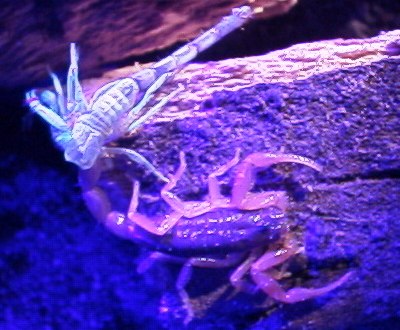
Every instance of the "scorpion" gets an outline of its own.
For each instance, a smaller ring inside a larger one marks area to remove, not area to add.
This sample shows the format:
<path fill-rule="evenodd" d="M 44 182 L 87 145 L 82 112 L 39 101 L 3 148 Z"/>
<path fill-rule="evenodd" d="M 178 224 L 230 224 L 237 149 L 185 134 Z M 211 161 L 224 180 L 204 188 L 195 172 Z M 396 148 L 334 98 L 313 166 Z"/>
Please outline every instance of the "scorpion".
<path fill-rule="evenodd" d="M 284 213 L 288 205 L 286 191 L 272 191 L 252 192 L 256 172 L 279 163 L 298 163 L 321 172 L 320 166 L 309 158 L 291 154 L 253 153 L 240 162 L 241 149 L 237 149 L 234 157 L 208 176 L 208 194 L 205 201 L 184 201 L 172 192 L 185 171 L 187 166 L 184 152 L 179 152 L 180 164 L 175 173 L 167 176 L 169 180 L 160 191 L 161 198 L 171 207 L 171 213 L 161 216 L 150 217 L 138 212 L 140 185 L 137 180 L 132 179 L 132 195 L 127 212 L 120 212 L 112 209 L 108 195 L 96 185 L 100 173 L 92 174 L 93 170 L 80 172 L 84 199 L 89 209 L 99 222 L 119 237 L 133 241 L 154 251 L 150 256 L 139 264 L 137 272 L 142 273 L 156 260 L 165 260 L 181 262 L 183 266 L 176 282 L 176 289 L 187 312 L 184 323 L 190 322 L 194 315 L 188 294 L 185 288 L 190 279 L 192 266 L 213 268 L 238 266 L 230 277 L 230 282 L 237 291 L 254 292 L 260 290 L 277 301 L 288 303 L 300 302 L 330 292 L 347 281 L 352 272 L 347 273 L 332 283 L 320 288 L 295 288 L 285 291 L 278 281 L 279 277 L 273 268 L 282 264 L 292 256 L 304 251 L 290 232 Z M 236 166 L 230 198 L 222 194 L 218 178 Z"/>
<path fill-rule="evenodd" d="M 195 39 L 153 65 L 130 76 L 107 83 L 95 92 L 90 102 L 86 100 L 80 83 L 78 79 L 78 51 L 75 43 L 70 44 L 70 65 L 67 77 L 67 95 L 65 99 L 60 80 L 54 73 L 50 72 L 55 92 L 48 90 L 39 93 L 34 89 L 26 93 L 26 102 L 32 111 L 40 116 L 51 126 L 53 138 L 58 146 L 64 150 L 64 156 L 66 160 L 75 164 L 82 170 L 91 168 L 99 157 L 112 153 L 123 155 L 144 166 L 162 180 L 167 181 L 166 177 L 155 168 L 146 158 L 136 151 L 124 148 L 106 147 L 106 144 L 115 140 L 138 129 L 151 117 L 160 111 L 162 107 L 183 89 L 182 84 L 175 90 L 146 112 L 144 109 L 156 92 L 186 64 L 193 59 L 201 52 L 208 48 L 234 30 L 240 27 L 252 16 L 253 12 L 249 6 L 243 6 L 232 10 L 232 14 L 223 18 L 219 23 Z"/>

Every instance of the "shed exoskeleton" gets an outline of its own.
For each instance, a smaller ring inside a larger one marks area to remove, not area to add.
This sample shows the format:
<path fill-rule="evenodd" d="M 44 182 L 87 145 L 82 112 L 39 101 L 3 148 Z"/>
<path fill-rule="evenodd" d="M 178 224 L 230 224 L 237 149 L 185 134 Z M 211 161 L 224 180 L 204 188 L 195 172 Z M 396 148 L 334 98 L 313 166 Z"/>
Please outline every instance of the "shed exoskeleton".
<path fill-rule="evenodd" d="M 78 78 L 78 54 L 75 43 L 71 43 L 70 52 L 71 61 L 67 78 L 67 94 L 65 98 L 60 81 L 55 74 L 51 73 L 55 91 L 46 90 L 42 92 L 32 90 L 26 93 L 26 101 L 30 108 L 50 124 L 55 142 L 64 150 L 65 160 L 74 163 L 82 169 L 87 169 L 92 167 L 102 152 L 124 154 L 132 160 L 145 166 L 161 179 L 168 181 L 152 164 L 136 151 L 122 148 L 103 148 L 106 144 L 137 129 L 151 117 L 161 110 L 164 105 L 184 88 L 180 86 L 150 109 L 144 109 L 156 92 L 180 69 L 204 50 L 216 43 L 226 35 L 244 24 L 252 15 L 252 9 L 246 5 L 232 10 L 232 14 L 223 18 L 219 23 L 192 41 L 150 67 L 142 70 L 127 77 L 110 82 L 96 91 L 91 100 L 87 103 Z"/>

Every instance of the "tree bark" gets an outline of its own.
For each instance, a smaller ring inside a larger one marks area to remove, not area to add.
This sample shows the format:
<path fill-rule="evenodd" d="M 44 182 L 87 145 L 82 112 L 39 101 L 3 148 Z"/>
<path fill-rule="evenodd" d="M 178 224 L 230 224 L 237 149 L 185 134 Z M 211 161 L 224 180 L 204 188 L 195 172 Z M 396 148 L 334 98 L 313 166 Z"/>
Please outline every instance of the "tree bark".
<path fill-rule="evenodd" d="M 299 166 L 275 166 L 279 179 L 268 185 L 269 174 L 262 173 L 257 182 L 258 189 L 282 189 L 287 190 L 291 200 L 287 216 L 295 234 L 307 250 L 300 269 L 293 269 L 291 280 L 282 283 L 316 287 L 323 286 L 348 271 L 354 272 L 350 280 L 331 294 L 307 302 L 290 305 L 275 304 L 269 305 L 268 313 L 255 307 L 252 298 L 240 298 L 237 304 L 215 303 L 229 315 L 240 311 L 244 319 L 254 317 L 255 310 L 260 319 L 251 329 L 269 328 L 277 319 L 288 329 L 342 329 L 373 324 L 396 316 L 398 291 L 397 274 L 400 264 L 397 254 L 400 231 L 400 186 L 399 105 L 399 57 L 394 55 L 400 31 L 392 31 L 370 39 L 358 40 L 333 40 L 298 45 L 262 56 L 190 65 L 180 72 L 161 92 L 168 93 L 180 82 L 186 87 L 155 119 L 131 136 L 117 141 L 117 145 L 134 149 L 149 158 L 163 174 L 172 173 L 177 169 L 179 151 L 184 150 L 187 156 L 188 171 L 176 189 L 177 194 L 185 200 L 203 198 L 207 192 L 206 184 L 207 175 L 233 157 L 235 148 L 241 148 L 244 156 L 254 152 L 285 152 L 309 157 L 323 166 L 324 170 L 320 174 Z M 162 184 L 139 166 L 117 159 L 107 176 L 122 172 L 150 187 L 146 193 L 159 191 Z M 191 290 L 199 313 L 205 309 L 198 291 L 192 285 Z M 130 189 L 126 178 L 120 180 L 114 179 L 125 192 L 125 200 L 129 201 Z M 102 79 L 106 80 L 125 75 L 126 68 L 108 74 Z M 88 95 L 104 81 L 89 81 L 86 85 Z M 223 188 L 229 193 L 230 178 L 222 178 Z M 212 287 L 214 279 L 203 280 Z M 207 313 L 216 316 L 212 306 Z"/>

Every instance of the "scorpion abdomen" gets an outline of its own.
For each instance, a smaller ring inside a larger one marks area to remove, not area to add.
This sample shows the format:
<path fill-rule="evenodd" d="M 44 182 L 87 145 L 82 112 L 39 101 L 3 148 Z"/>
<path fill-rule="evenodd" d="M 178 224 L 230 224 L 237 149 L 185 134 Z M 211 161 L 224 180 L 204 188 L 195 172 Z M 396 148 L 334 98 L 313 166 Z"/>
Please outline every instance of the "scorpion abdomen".
<path fill-rule="evenodd" d="M 182 218 L 171 231 L 162 240 L 165 244 L 173 249 L 179 251 L 179 255 L 186 254 L 193 256 L 208 253 L 216 254 L 220 253 L 224 254 L 233 252 L 250 250 L 258 246 L 263 246 L 267 243 L 277 241 L 281 236 L 282 232 L 286 227 L 284 214 L 277 208 L 273 207 L 251 211 L 235 210 L 234 214 L 231 209 L 217 209 L 208 213 L 192 218 Z"/>

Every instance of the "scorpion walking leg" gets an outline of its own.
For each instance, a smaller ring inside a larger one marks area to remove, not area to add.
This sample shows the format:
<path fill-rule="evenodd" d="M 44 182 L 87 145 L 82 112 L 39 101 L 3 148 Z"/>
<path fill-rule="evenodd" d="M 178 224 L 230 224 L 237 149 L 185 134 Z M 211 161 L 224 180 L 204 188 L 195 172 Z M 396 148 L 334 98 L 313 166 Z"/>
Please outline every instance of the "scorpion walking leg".
<path fill-rule="evenodd" d="M 188 324 L 192 320 L 194 315 L 192 307 L 190 302 L 190 298 L 185 288 L 187 284 L 190 280 L 192 273 L 192 267 L 217 268 L 222 268 L 229 267 L 239 262 L 244 255 L 241 253 L 233 253 L 227 255 L 224 259 L 206 258 L 191 258 L 185 262 L 179 274 L 176 284 L 176 288 L 182 301 L 184 306 L 188 313 L 184 321 L 184 324 Z"/>
<path fill-rule="evenodd" d="M 327 293 L 343 284 L 348 279 L 352 272 L 346 274 L 334 282 L 322 288 L 293 288 L 286 292 L 274 278 L 266 272 L 270 268 L 282 263 L 295 254 L 303 250 L 296 247 L 287 247 L 287 248 L 279 250 L 275 252 L 267 252 L 256 261 L 251 268 L 251 275 L 257 286 L 261 289 L 268 295 L 276 300 L 288 303 L 293 303 L 306 300 Z"/>
<path fill-rule="evenodd" d="M 169 182 L 163 187 L 161 191 L 161 195 L 165 202 L 170 205 L 172 209 L 178 212 L 184 213 L 184 205 L 183 207 L 184 202 L 178 197 L 170 191 L 176 186 L 177 182 L 181 177 L 186 169 L 187 165 L 185 158 L 184 152 L 181 151 L 179 155 L 180 160 L 180 164 L 175 174 L 173 175 L 169 175 Z"/>
<path fill-rule="evenodd" d="M 192 218 L 205 213 L 211 210 L 213 206 L 210 201 L 183 201 L 171 191 L 176 185 L 178 180 L 180 179 L 185 170 L 187 166 L 185 159 L 185 154 L 181 151 L 179 156 L 180 158 L 180 163 L 179 167 L 174 175 L 169 175 L 169 182 L 162 188 L 161 192 L 161 196 L 168 205 L 176 212 L 187 218 Z"/>
<path fill-rule="evenodd" d="M 194 314 L 190 301 L 190 298 L 185 288 L 187 284 L 190 280 L 192 273 L 192 259 L 189 259 L 182 267 L 177 280 L 176 284 L 176 288 L 181 299 L 184 307 L 187 311 L 187 314 L 184 320 L 184 324 L 188 324 L 193 318 Z"/>
<path fill-rule="evenodd" d="M 152 252 L 151 254 L 141 261 L 137 267 L 137 272 L 141 274 L 148 270 L 156 261 L 168 262 L 172 262 L 182 264 L 187 260 L 187 258 L 177 257 L 156 251 L 157 252 Z"/>
<path fill-rule="evenodd" d="M 242 291 L 246 292 L 253 293 L 257 290 L 257 287 L 253 284 L 246 280 L 244 280 L 244 278 L 247 273 L 251 268 L 252 264 L 253 264 L 260 254 L 259 250 L 252 252 L 248 258 L 243 262 L 237 268 L 231 275 L 230 277 L 230 281 L 233 287 L 238 291 Z"/>
<path fill-rule="evenodd" d="M 182 216 L 182 213 L 177 212 L 173 212 L 165 217 L 159 225 L 157 222 L 137 212 L 138 201 L 139 197 L 139 192 L 140 186 L 138 181 L 134 181 L 132 197 L 128 212 L 128 218 L 134 223 L 138 225 L 149 232 L 160 236 L 164 235 L 169 230 L 177 223 Z"/>
<path fill-rule="evenodd" d="M 130 133 L 138 128 L 150 118 L 160 111 L 162 107 L 178 94 L 180 92 L 184 90 L 183 85 L 179 83 L 178 88 L 165 97 L 158 103 L 150 109 L 137 120 L 129 119 L 128 117 L 128 122 L 132 121 L 132 124 L 128 128 L 127 132 Z M 131 110 L 129 116 L 133 116 L 133 115 L 138 113 L 149 101 L 153 97 L 155 92 L 162 85 L 158 86 L 160 83 L 164 83 L 165 79 L 169 76 L 166 74 L 157 79 L 156 81 L 149 89 L 143 97 L 141 101 Z"/>
<path fill-rule="evenodd" d="M 219 183 L 217 179 L 218 176 L 222 176 L 224 174 L 230 169 L 236 165 L 239 161 L 241 149 L 237 147 L 234 158 L 232 159 L 212 173 L 208 176 L 208 184 L 209 194 L 211 202 L 214 206 L 218 207 L 217 203 L 219 202 L 217 201 L 221 201 L 225 198 L 221 195 Z"/>
<path fill-rule="evenodd" d="M 133 150 L 125 148 L 113 147 L 103 147 L 102 149 L 103 155 L 112 154 L 123 155 L 127 157 L 133 161 L 134 162 L 142 165 L 152 172 L 154 174 L 160 179 L 165 182 L 169 182 L 169 180 L 160 172 L 143 156 L 139 153 Z"/>

